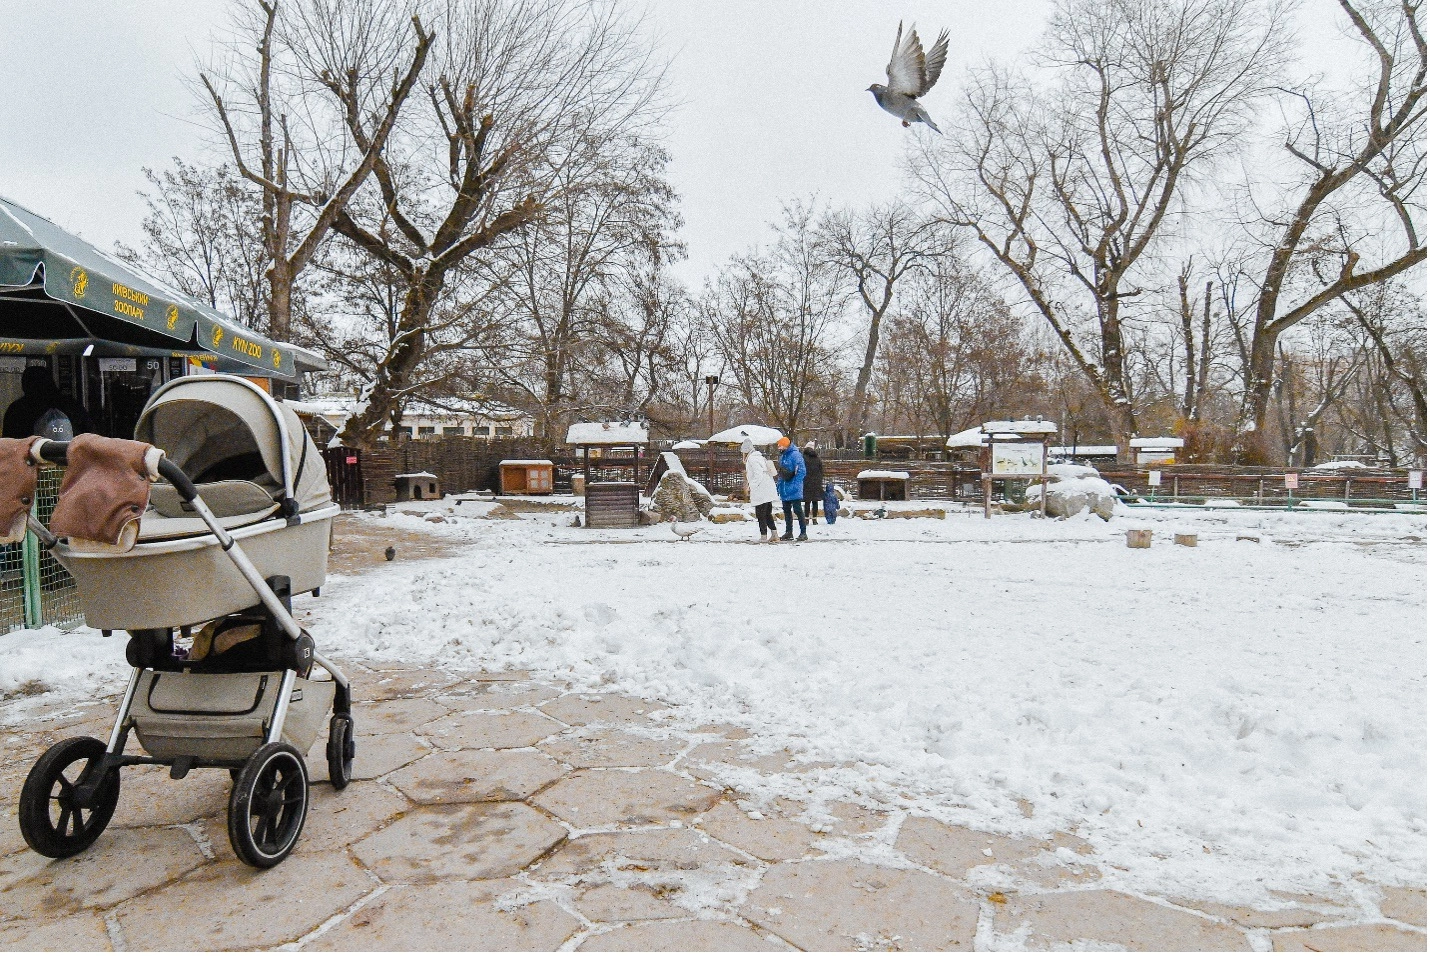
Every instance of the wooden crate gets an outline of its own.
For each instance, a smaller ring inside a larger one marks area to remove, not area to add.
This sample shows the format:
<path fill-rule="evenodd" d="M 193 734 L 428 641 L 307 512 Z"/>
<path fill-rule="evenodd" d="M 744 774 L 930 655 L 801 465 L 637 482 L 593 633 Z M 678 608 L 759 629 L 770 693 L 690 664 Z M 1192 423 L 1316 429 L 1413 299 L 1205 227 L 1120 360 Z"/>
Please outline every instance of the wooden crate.
<path fill-rule="evenodd" d="M 585 502 L 586 508 L 585 523 L 588 528 L 605 529 L 637 527 L 639 522 L 639 487 L 633 482 L 591 482 L 586 489 Z"/>

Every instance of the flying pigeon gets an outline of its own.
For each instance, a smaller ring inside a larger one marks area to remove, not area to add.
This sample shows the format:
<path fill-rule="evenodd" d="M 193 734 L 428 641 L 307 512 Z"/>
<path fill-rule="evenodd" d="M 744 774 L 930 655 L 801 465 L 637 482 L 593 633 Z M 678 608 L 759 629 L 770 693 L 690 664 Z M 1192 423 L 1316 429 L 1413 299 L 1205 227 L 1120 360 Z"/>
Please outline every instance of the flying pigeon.
<path fill-rule="evenodd" d="M 948 49 L 948 30 L 943 30 L 926 56 L 914 26 L 905 37 L 901 21 L 892 55 L 886 70 L 889 85 L 873 84 L 868 88 L 881 108 L 899 118 L 906 129 L 914 122 L 921 122 L 941 134 L 939 129 L 917 100 L 935 85 L 944 67 Z"/>
<path fill-rule="evenodd" d="M 702 530 L 702 525 L 697 523 L 692 523 L 682 522 L 678 520 L 672 520 L 671 525 L 671 531 L 683 541 L 689 541 L 691 537 Z"/>

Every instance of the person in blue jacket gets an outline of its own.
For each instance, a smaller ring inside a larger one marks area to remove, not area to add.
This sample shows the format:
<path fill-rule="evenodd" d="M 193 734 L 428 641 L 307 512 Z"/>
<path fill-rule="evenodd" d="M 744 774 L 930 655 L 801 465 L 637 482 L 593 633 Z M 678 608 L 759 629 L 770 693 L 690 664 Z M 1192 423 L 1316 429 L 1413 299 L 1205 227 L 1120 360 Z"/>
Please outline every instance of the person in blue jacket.
<path fill-rule="evenodd" d="M 780 540 L 785 541 L 793 540 L 808 541 L 806 521 L 803 509 L 804 489 L 806 466 L 802 455 L 787 437 L 781 437 L 777 443 L 779 454 L 776 466 L 778 471 L 777 488 L 782 502 L 786 531 Z M 794 539 L 793 524 L 797 517 L 800 531 L 798 538 Z"/>

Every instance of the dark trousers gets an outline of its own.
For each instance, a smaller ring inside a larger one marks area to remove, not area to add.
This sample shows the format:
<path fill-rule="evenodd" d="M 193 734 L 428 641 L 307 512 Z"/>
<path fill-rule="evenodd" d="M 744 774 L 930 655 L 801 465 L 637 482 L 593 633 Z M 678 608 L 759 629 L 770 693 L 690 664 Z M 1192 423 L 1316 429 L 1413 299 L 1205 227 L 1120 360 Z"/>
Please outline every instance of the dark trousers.
<path fill-rule="evenodd" d="M 804 506 L 806 516 L 811 522 L 819 517 L 819 511 L 822 498 L 815 498 L 811 499 L 805 499 Z"/>
<path fill-rule="evenodd" d="M 776 531 L 776 525 L 773 516 L 773 502 L 766 502 L 755 507 L 755 514 L 758 524 L 760 533 L 762 537 L 767 531 L 772 534 Z"/>
<path fill-rule="evenodd" d="M 801 535 L 806 534 L 806 519 L 804 513 L 802 501 L 798 500 L 783 501 L 783 511 L 786 528 L 786 535 L 793 535 L 793 519 L 797 517 Z"/>

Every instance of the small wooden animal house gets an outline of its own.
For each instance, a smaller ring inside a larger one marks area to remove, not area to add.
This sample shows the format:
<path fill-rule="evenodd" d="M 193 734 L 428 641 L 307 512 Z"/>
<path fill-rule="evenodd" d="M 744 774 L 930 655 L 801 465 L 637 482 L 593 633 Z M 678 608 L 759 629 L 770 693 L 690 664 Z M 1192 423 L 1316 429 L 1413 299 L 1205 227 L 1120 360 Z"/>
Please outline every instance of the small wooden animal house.
<path fill-rule="evenodd" d="M 398 501 L 433 500 L 442 498 L 439 480 L 435 474 L 424 471 L 416 473 L 398 474 L 394 480 Z"/>
<path fill-rule="evenodd" d="M 501 494 L 508 495 L 545 495 L 553 493 L 554 465 L 552 461 L 544 459 L 524 459 L 522 460 L 504 460 L 499 463 Z"/>
<path fill-rule="evenodd" d="M 856 477 L 858 484 L 858 497 L 863 500 L 896 501 L 909 501 L 909 473 L 903 471 L 865 470 L 858 473 Z"/>

